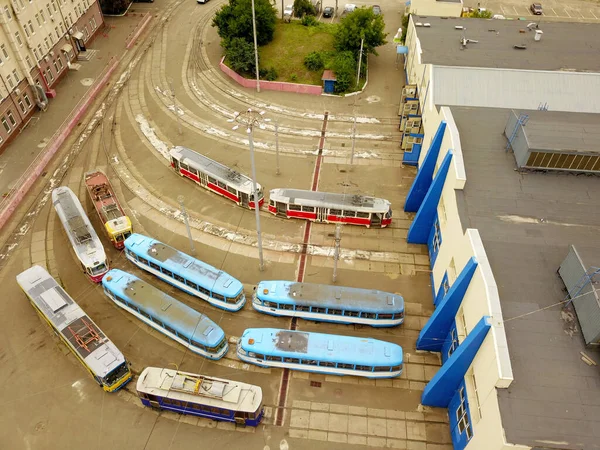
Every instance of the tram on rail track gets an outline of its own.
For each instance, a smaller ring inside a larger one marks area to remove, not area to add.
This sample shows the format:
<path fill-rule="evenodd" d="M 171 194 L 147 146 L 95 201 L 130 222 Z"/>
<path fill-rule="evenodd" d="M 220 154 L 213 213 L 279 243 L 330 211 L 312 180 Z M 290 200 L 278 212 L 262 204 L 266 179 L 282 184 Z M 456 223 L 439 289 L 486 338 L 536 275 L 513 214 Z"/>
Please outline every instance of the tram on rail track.
<path fill-rule="evenodd" d="M 107 258 L 102 244 L 83 208 L 79 200 L 70 188 L 62 186 L 52 190 L 52 201 L 55 209 L 68 237 L 72 247 L 84 271 L 92 281 L 99 283 L 104 275 L 109 269 Z"/>
<path fill-rule="evenodd" d="M 246 300 L 242 283 L 227 273 L 154 239 L 134 232 L 125 242 L 125 256 L 138 267 L 151 273 L 166 282 L 219 308 L 232 312 L 240 310 L 244 305 Z"/>
<path fill-rule="evenodd" d="M 124 212 L 114 192 L 114 190 L 106 175 L 100 169 L 84 174 L 84 180 L 88 193 L 106 233 L 114 246 L 121 251 L 124 247 L 124 241 L 132 232 L 132 225 L 130 219 Z"/>
<path fill-rule="evenodd" d="M 374 197 L 358 195 L 282 188 L 270 190 L 268 211 L 277 216 L 287 218 L 298 218 L 317 222 L 349 224 L 370 227 L 387 227 L 392 222 L 392 211 L 390 201 Z"/>
<path fill-rule="evenodd" d="M 37 312 L 104 390 L 108 392 L 114 392 L 123 387 L 132 377 L 128 362 L 117 348 L 46 270 L 40 266 L 35 265 L 16 276 L 18 283 Z"/>
<path fill-rule="evenodd" d="M 251 328 L 245 330 L 237 345 L 237 355 L 242 361 L 265 367 L 275 367 L 333 375 L 350 375 L 371 378 L 389 378 L 401 375 L 403 366 L 403 350 L 399 345 L 383 341 L 367 338 L 265 328 Z"/>
<path fill-rule="evenodd" d="M 102 281 L 105 294 L 118 306 L 127 311 L 151 327 L 199 355 L 214 360 L 221 359 L 228 352 L 228 346 L 225 334 L 219 326 L 206 316 L 133 275 L 118 269 L 111 269 Z"/>
<path fill-rule="evenodd" d="M 218 421 L 232 422 L 244 426 L 258 426 L 264 415 L 264 408 L 262 402 L 262 390 L 259 386 L 223 379 L 194 374 L 166 368 L 147 367 L 141 373 L 137 382 L 137 393 L 141 401 L 145 406 L 198 416 Z"/>
<path fill-rule="evenodd" d="M 401 324 L 404 320 L 404 301 L 402 296 L 377 290 L 319 284 L 294 282 L 290 281 L 273 280 L 259 282 L 254 292 L 252 305 L 257 311 L 276 316 L 300 317 L 307 320 L 333 322 L 335 323 L 369 325 L 375 327 L 391 327 Z"/>
<path fill-rule="evenodd" d="M 185 147 L 178 146 L 170 150 L 172 168 L 179 174 L 194 181 L 202 187 L 217 194 L 227 198 L 240 206 L 254 210 L 255 203 L 253 183 L 251 178 L 205 156 Z M 259 208 L 264 204 L 264 196 L 262 186 L 257 183 L 259 203 Z"/>

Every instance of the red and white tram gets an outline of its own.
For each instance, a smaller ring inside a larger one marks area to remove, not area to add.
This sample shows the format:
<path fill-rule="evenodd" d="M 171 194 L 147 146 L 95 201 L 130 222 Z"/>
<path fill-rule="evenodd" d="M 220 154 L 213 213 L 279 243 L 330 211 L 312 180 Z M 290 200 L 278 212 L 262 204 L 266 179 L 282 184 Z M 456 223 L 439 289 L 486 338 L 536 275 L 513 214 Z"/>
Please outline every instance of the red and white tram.
<path fill-rule="evenodd" d="M 251 178 L 205 156 L 185 147 L 178 146 L 170 150 L 171 162 L 171 166 L 175 169 L 177 173 L 194 181 L 201 186 L 209 190 L 227 198 L 239 205 L 250 209 L 254 209 L 255 201 Z M 259 202 L 259 208 L 263 205 L 264 201 L 263 191 L 261 185 L 257 183 Z"/>
<path fill-rule="evenodd" d="M 99 283 L 109 269 L 109 267 L 104 249 L 100 240 L 89 220 L 79 200 L 70 188 L 62 186 L 52 190 L 52 201 L 57 214 L 63 226 L 75 253 L 80 262 L 83 269 L 93 282 Z"/>
<path fill-rule="evenodd" d="M 281 217 L 292 218 L 299 218 L 319 222 L 352 224 L 370 227 L 386 227 L 391 223 L 392 219 L 391 203 L 387 200 L 373 197 L 359 195 L 321 192 L 315 191 L 291 189 L 274 189 L 270 191 L 269 212 Z"/>

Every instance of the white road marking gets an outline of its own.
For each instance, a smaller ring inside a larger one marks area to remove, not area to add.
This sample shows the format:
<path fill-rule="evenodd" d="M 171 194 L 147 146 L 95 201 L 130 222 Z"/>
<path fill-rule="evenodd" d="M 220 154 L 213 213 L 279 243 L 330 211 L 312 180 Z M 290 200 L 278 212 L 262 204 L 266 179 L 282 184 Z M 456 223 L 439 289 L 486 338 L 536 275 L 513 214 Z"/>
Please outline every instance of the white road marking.
<path fill-rule="evenodd" d="M 558 15 L 553 8 L 547 8 L 550 9 L 552 11 L 555 16 L 559 16 Z"/>
<path fill-rule="evenodd" d="M 598 19 L 598 17 L 596 16 L 592 10 L 590 10 L 590 13 L 593 15 L 595 19 Z"/>
<path fill-rule="evenodd" d="M 565 12 L 568 16 L 569 18 L 573 18 L 572 17 L 569 13 L 566 8 L 563 8 Z"/>

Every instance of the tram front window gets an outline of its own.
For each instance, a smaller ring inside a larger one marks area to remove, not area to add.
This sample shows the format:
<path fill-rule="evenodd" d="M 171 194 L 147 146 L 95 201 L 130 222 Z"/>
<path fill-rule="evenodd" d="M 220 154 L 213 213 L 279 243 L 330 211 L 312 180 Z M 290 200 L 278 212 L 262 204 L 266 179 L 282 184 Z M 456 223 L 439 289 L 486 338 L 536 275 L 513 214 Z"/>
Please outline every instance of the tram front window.
<path fill-rule="evenodd" d="M 117 242 L 121 242 L 125 239 L 124 238 L 123 234 L 119 234 L 115 236 L 116 243 Z"/>
<path fill-rule="evenodd" d="M 91 268 L 88 268 L 88 272 L 92 275 L 96 275 L 105 271 L 106 271 L 106 265 L 105 263 L 101 263 L 101 264 L 90 269 Z"/>
<path fill-rule="evenodd" d="M 114 384 L 128 372 L 128 366 L 127 362 L 123 362 L 122 364 L 117 367 L 103 378 L 103 382 L 108 386 L 112 386 Z"/>
<path fill-rule="evenodd" d="M 391 208 L 386 212 L 385 217 L 387 218 L 391 218 L 392 216 L 392 210 Z"/>

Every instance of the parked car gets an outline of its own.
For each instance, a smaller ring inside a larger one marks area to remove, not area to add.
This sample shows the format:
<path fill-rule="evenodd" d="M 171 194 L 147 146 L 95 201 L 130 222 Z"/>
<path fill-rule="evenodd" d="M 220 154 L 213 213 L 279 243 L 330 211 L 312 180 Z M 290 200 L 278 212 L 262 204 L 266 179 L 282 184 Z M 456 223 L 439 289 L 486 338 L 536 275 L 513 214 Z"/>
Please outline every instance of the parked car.
<path fill-rule="evenodd" d="M 354 4 L 345 4 L 344 9 L 344 13 L 349 13 L 353 12 L 356 8 L 356 5 Z"/>
<path fill-rule="evenodd" d="M 506 17 L 500 14 L 496 14 L 492 16 L 492 19 L 505 20 L 506 18 Z"/>
<path fill-rule="evenodd" d="M 333 17 L 334 13 L 334 8 L 330 6 L 328 6 L 324 8 L 323 13 L 323 18 L 329 18 Z"/>
<path fill-rule="evenodd" d="M 293 16 L 293 5 L 286 5 L 284 9 L 284 16 L 286 15 Z"/>
<path fill-rule="evenodd" d="M 542 15 L 543 13 L 542 9 L 542 5 L 539 3 L 533 3 L 530 5 L 530 9 L 533 15 Z"/>
<path fill-rule="evenodd" d="M 378 5 L 374 5 L 372 6 L 373 14 L 376 16 L 381 15 L 381 7 Z"/>

